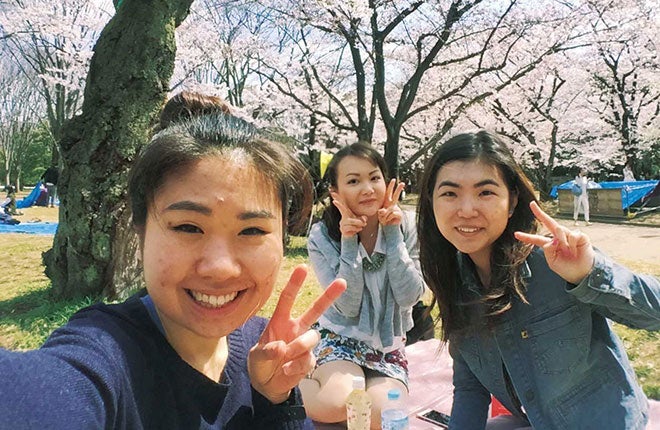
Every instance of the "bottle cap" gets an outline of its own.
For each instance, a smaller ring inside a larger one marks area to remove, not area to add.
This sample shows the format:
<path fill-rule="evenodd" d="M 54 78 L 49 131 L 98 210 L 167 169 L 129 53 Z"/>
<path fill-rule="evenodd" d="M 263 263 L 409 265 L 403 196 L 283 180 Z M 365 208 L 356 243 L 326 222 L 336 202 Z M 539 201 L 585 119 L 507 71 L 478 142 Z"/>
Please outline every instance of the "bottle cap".
<path fill-rule="evenodd" d="M 398 400 L 400 396 L 400 391 L 397 389 L 390 389 L 388 392 L 388 400 Z"/>
<path fill-rule="evenodd" d="M 353 389 L 360 389 L 364 390 L 365 388 L 365 378 L 361 376 L 353 376 L 352 385 Z"/>

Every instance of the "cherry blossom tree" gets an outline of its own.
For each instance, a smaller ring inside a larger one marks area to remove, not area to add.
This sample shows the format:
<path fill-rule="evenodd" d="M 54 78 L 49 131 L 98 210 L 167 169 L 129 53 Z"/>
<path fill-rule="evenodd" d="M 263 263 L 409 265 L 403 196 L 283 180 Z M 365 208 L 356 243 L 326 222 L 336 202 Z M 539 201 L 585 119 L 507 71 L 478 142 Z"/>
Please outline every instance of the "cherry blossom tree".
<path fill-rule="evenodd" d="M 79 111 L 82 100 L 82 92 L 93 45 L 99 33 L 111 15 L 108 8 L 113 9 L 110 1 L 67 0 L 55 2 L 44 0 L 10 0 L 0 10 L 0 19 L 3 23 L 4 40 L 8 48 L 5 52 L 14 59 L 15 63 L 27 78 L 33 82 L 34 89 L 39 93 L 43 100 L 51 133 L 56 141 L 62 137 L 64 123 Z M 52 162 L 57 163 L 58 153 L 54 148 Z"/>
<path fill-rule="evenodd" d="M 542 191 L 548 191 L 555 174 L 563 175 L 575 170 L 577 165 L 585 165 L 605 178 L 611 176 L 610 172 L 620 170 L 622 163 L 621 140 L 611 127 L 603 122 L 603 112 L 608 106 L 600 101 L 601 91 L 594 89 L 594 70 L 606 71 L 598 54 L 598 46 L 614 44 L 621 39 L 621 26 L 644 26 L 634 2 L 604 2 L 609 16 L 617 16 L 609 26 L 593 24 L 602 20 L 602 13 L 595 13 L 591 3 L 582 1 L 581 18 L 570 23 L 577 31 L 581 29 L 594 30 L 591 35 L 582 34 L 582 43 L 572 45 L 571 49 L 563 49 L 560 55 L 547 56 L 535 69 L 508 87 L 500 88 L 473 104 L 462 114 L 449 106 L 437 111 L 437 124 L 449 124 L 440 130 L 436 137 L 451 133 L 453 129 L 466 129 L 472 127 L 483 127 L 496 130 L 510 138 L 514 151 Z M 417 127 L 415 119 L 404 127 L 416 133 L 410 136 L 418 142 L 424 142 L 428 123 L 432 125 L 434 112 L 419 117 L 426 121 Z M 495 72 L 496 80 L 481 85 L 486 94 L 506 79 L 505 70 Z M 650 142 L 653 125 L 646 121 L 647 126 L 640 134 L 641 141 Z M 541 34 L 529 40 L 542 40 L 548 36 Z M 460 94 L 464 99 L 471 100 L 468 92 L 464 91 Z M 427 145 L 433 144 L 435 139 L 426 139 Z"/>
<path fill-rule="evenodd" d="M 574 167 L 576 152 L 570 143 L 579 140 L 584 131 L 583 122 L 572 119 L 595 116 L 586 109 L 586 91 L 589 87 L 590 75 L 580 68 L 575 66 L 570 54 L 554 56 L 524 78 L 495 94 L 486 101 L 466 112 L 466 119 L 477 127 L 491 129 L 509 138 L 513 151 L 530 177 L 544 194 L 549 192 L 554 169 L 559 164 L 570 163 L 569 167 Z M 565 161 L 564 157 L 573 159 Z"/>
<path fill-rule="evenodd" d="M 657 54 L 658 50 L 657 36 L 660 32 L 660 15 L 658 2 L 627 1 L 621 2 L 592 1 L 589 4 L 598 17 L 591 25 L 596 33 L 604 27 L 610 36 L 606 40 L 596 39 L 594 46 L 594 60 L 587 66 L 592 72 L 594 93 L 591 99 L 593 107 L 607 127 L 609 137 L 613 137 L 619 141 L 625 162 L 635 163 L 640 150 L 645 149 L 652 141 L 645 136 L 658 128 L 657 123 L 660 116 L 660 65 Z"/>
<path fill-rule="evenodd" d="M 0 60 L 0 154 L 4 160 L 5 184 L 11 184 L 14 177 L 16 189 L 21 189 L 21 175 L 25 156 L 28 152 L 28 147 L 31 142 L 31 138 L 39 123 L 40 100 L 29 81 L 20 73 L 14 65 L 5 60 Z"/>
<path fill-rule="evenodd" d="M 249 1 L 231 1 L 201 0 L 194 4 L 190 16 L 177 32 L 179 50 L 171 89 L 176 90 L 181 86 L 189 88 L 205 88 L 207 92 L 217 93 L 233 106 L 240 108 L 244 107 L 243 92 L 252 74 L 260 49 L 254 41 L 255 35 L 263 31 L 263 24 L 267 18 L 253 9 L 260 7 Z"/>
<path fill-rule="evenodd" d="M 265 2 L 278 13 L 281 38 L 270 43 L 281 48 L 280 62 L 264 64 L 259 72 L 297 103 L 337 129 L 353 132 L 359 141 L 373 142 L 380 131 L 384 136 L 385 155 L 392 172 L 398 172 L 402 130 L 408 142 L 425 141 L 404 164 L 410 165 L 436 144 L 468 107 L 512 83 L 534 69 L 546 57 L 580 44 L 587 31 L 578 25 L 585 11 L 560 2 L 547 1 L 533 4 L 515 0 L 504 2 L 458 1 L 311 1 L 303 3 L 282 0 Z M 432 134 L 424 136 L 409 134 L 415 127 L 414 117 L 418 116 L 428 123 L 437 123 L 436 112 L 449 109 L 453 110 Z M 507 78 L 486 89 L 480 84 L 496 73 Z"/>

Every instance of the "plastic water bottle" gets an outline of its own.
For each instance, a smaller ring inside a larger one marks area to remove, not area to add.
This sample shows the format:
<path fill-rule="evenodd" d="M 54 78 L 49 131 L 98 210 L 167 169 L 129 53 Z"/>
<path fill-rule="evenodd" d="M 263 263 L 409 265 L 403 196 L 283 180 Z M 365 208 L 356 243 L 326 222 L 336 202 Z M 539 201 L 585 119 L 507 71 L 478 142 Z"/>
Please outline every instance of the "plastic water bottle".
<path fill-rule="evenodd" d="M 400 398 L 400 391 L 397 389 L 392 389 L 388 391 L 388 399 L 381 412 L 381 424 L 383 430 L 407 430 L 409 427 L 409 423 L 407 411 L 403 403 Z"/>
<path fill-rule="evenodd" d="M 354 376 L 352 382 L 353 390 L 348 396 L 346 400 L 347 420 L 347 430 L 369 430 L 371 421 L 371 410 L 372 402 L 370 396 L 365 390 L 365 381 L 364 377 L 358 376 Z"/>

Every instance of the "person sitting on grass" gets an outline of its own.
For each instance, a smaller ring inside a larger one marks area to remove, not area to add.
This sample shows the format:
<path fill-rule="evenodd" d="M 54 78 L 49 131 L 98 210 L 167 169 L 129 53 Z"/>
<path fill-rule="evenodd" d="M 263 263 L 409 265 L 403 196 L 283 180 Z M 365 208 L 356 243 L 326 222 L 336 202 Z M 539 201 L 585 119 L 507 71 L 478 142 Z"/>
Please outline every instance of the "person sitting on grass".
<path fill-rule="evenodd" d="M 660 280 L 650 275 L 635 274 L 595 249 L 585 234 L 562 226 L 540 209 L 531 184 L 507 147 L 497 135 L 482 131 L 457 135 L 441 145 L 426 166 L 420 190 L 418 231 L 422 272 L 439 308 L 442 339 L 448 343 L 453 362 L 454 397 L 449 428 L 459 430 L 493 428 L 497 421 L 507 420 L 500 429 L 611 429 L 644 430 L 648 419 L 648 403 L 620 340 L 611 328 L 610 319 L 634 328 L 660 330 Z M 513 415 L 486 421 L 492 393 Z M 548 230 L 549 236 L 536 234 L 539 222 Z"/>
<path fill-rule="evenodd" d="M 386 403 L 389 389 L 398 389 L 406 400 L 408 393 L 408 366 L 405 350 L 407 332 L 413 327 L 413 306 L 422 298 L 425 288 L 419 265 L 415 213 L 401 211 L 398 200 L 405 186 L 394 179 L 388 181 L 385 160 L 372 146 L 356 142 L 339 150 L 330 161 L 325 175 L 329 182 L 330 204 L 325 209 L 322 221 L 313 226 L 308 239 L 309 258 L 321 285 L 327 288 L 337 276 L 347 280 L 347 292 L 318 320 L 322 339 L 316 349 L 318 357 L 317 367 L 309 379 L 303 380 L 300 386 L 307 412 L 315 421 L 333 423 L 346 421 L 345 399 L 351 391 L 353 376 L 365 377 L 366 389 L 372 399 L 371 428 L 380 428 L 382 407 Z"/>

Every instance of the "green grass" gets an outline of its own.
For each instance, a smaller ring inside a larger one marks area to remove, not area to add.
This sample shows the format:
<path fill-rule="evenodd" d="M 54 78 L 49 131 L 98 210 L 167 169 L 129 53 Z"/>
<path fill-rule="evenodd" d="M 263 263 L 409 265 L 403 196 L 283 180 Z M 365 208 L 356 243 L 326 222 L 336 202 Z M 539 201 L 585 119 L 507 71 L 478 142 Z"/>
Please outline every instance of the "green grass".
<path fill-rule="evenodd" d="M 96 299 L 88 297 L 82 299 L 53 301 L 50 297 L 49 284 L 46 282 L 34 284 L 34 290 L 13 299 L 0 302 L 0 346 L 19 350 L 36 348 L 43 342 L 54 329 L 65 324 L 71 315 L 81 308 L 94 303 Z"/>
<path fill-rule="evenodd" d="M 614 330 L 622 340 L 629 358 L 632 362 L 633 366 L 646 395 L 650 398 L 660 400 L 660 335 L 658 331 L 636 330 L 614 323 Z"/>
<path fill-rule="evenodd" d="M 54 329 L 64 324 L 75 311 L 96 301 L 94 297 L 68 301 L 55 301 L 50 296 L 49 283 L 43 272 L 43 267 L 40 263 L 41 253 L 51 246 L 52 237 L 2 234 L 0 238 L 0 258 L 4 263 L 4 269 L 0 275 L 0 347 L 17 350 L 38 348 Z M 624 342 L 627 351 L 644 391 L 649 398 L 660 400 L 660 336 L 658 332 L 631 329 L 614 323 L 614 329 Z M 292 237 L 276 285 L 274 293 L 259 314 L 266 317 L 271 315 L 275 307 L 279 293 L 285 285 L 294 267 L 307 262 L 306 238 Z M 321 291 L 320 286 L 310 268 L 310 272 L 299 294 L 292 313 L 297 316 L 310 306 Z M 633 269 L 660 276 L 660 264 L 651 267 L 634 262 L 622 262 Z"/>

